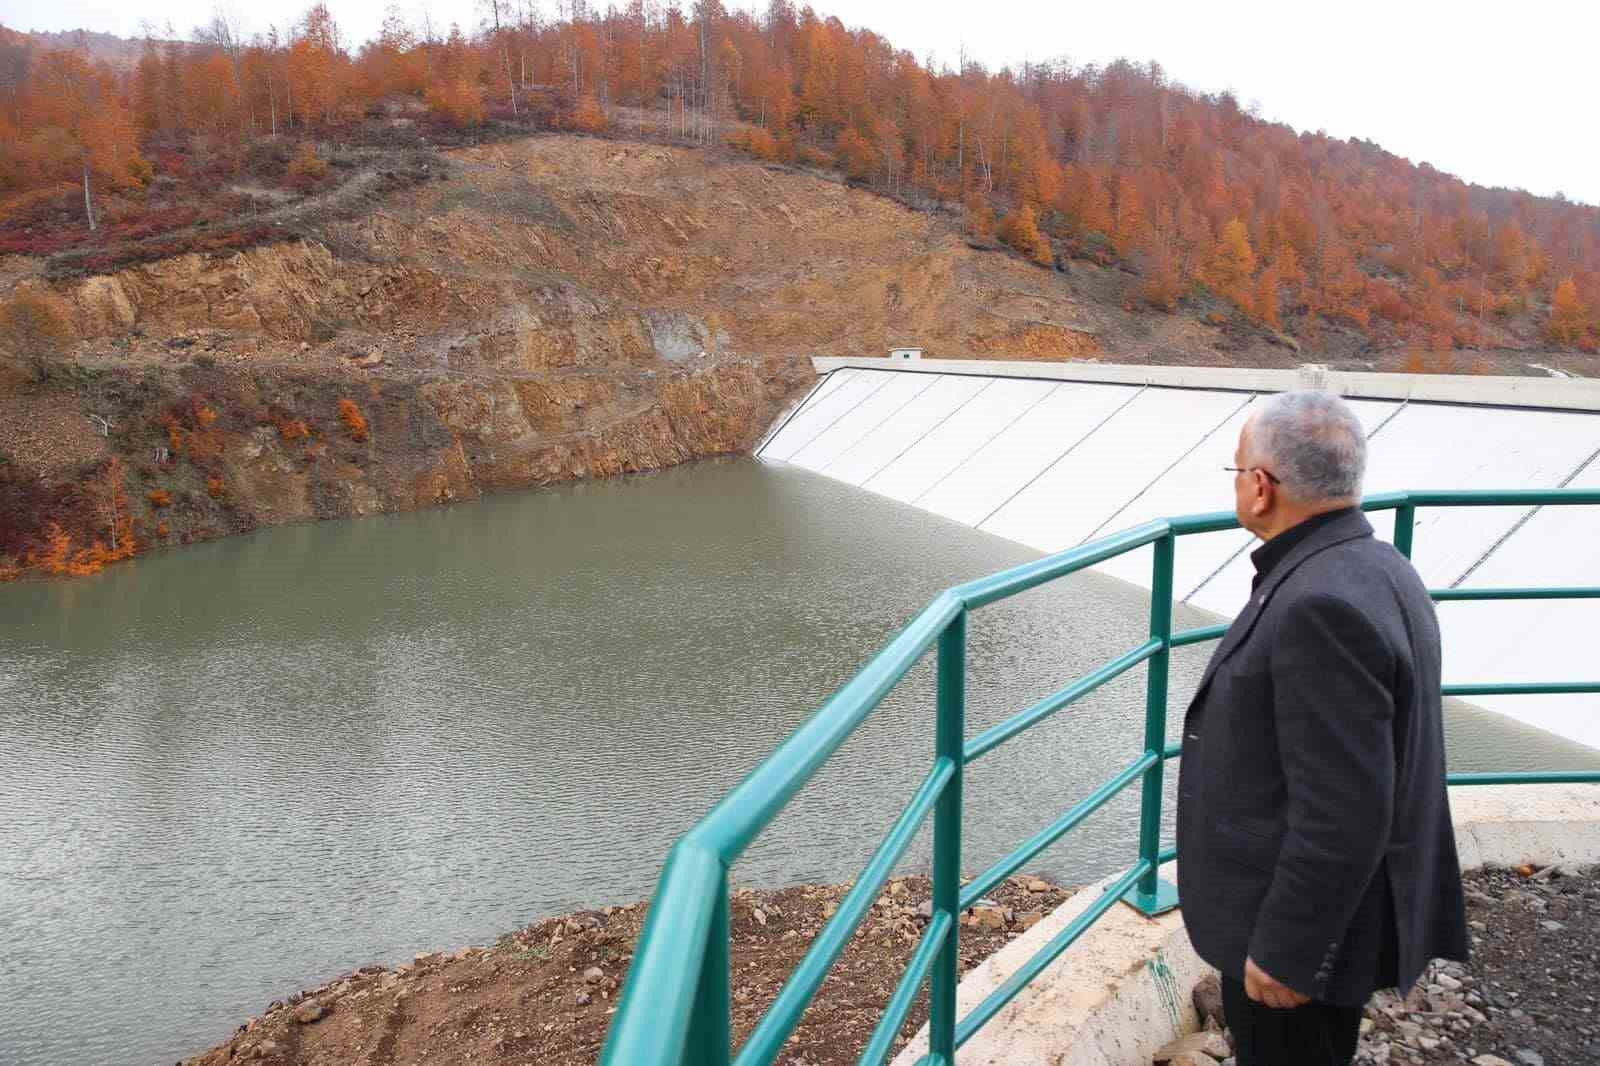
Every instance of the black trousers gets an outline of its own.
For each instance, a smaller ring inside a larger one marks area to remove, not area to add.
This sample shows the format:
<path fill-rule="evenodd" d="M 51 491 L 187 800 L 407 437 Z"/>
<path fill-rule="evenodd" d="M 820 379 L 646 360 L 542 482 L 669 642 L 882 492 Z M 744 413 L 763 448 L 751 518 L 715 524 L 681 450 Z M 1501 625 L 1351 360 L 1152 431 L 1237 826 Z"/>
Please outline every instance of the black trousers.
<path fill-rule="evenodd" d="M 1241 981 L 1224 976 L 1221 981 L 1224 1015 L 1236 1042 L 1236 1066 L 1348 1066 L 1356 1051 L 1363 1009 L 1312 1002 L 1295 1009 L 1274 1009 L 1250 1000 Z"/>

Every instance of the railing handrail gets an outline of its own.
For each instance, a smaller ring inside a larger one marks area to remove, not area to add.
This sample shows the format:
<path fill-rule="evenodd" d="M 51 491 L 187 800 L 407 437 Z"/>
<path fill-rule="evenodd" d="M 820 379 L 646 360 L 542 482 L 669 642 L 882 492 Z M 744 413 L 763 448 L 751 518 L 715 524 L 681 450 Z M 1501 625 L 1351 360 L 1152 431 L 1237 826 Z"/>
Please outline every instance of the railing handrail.
<path fill-rule="evenodd" d="M 1124 894 L 1149 914 L 1175 904 L 1175 892 L 1157 882 L 1157 868 L 1177 855 L 1159 847 L 1162 765 L 1181 754 L 1181 745 L 1164 741 L 1169 649 L 1220 637 L 1227 624 L 1171 632 L 1173 549 L 1178 536 L 1240 528 L 1233 512 L 1215 512 L 1156 520 L 942 591 L 682 838 L 668 855 L 601 1060 L 604 1066 L 680 1066 L 688 1049 L 696 1066 L 725 1066 L 731 1061 L 728 956 L 728 869 L 757 836 L 932 647 L 939 647 L 939 710 L 935 760 L 920 788 L 737 1057 L 740 1066 L 771 1062 L 920 825 L 935 812 L 935 897 L 933 917 L 862 1061 L 881 1063 L 921 981 L 931 972 L 930 1050 L 926 1063 L 953 1066 L 953 1051 Z M 1147 545 L 1155 545 L 1150 640 L 968 741 L 963 734 L 966 613 Z M 961 891 L 958 881 L 962 767 L 1127 670 L 1148 662 L 1146 741 L 1137 760 Z M 1142 780 L 1140 860 L 1118 880 L 1116 895 L 1093 905 L 958 1025 L 953 1013 L 958 913 L 1136 780 Z M 1600 505 L 1600 490 L 1490 490 L 1375 493 L 1362 501 L 1363 510 L 1396 510 L 1395 546 L 1409 557 L 1416 507 Z M 1600 588 L 1431 589 L 1434 600 L 1600 598 Z M 1452 784 L 1600 782 L 1600 771 L 1449 774 Z M 1595 692 L 1600 684 L 1577 682 L 1445 685 L 1445 694 Z"/>

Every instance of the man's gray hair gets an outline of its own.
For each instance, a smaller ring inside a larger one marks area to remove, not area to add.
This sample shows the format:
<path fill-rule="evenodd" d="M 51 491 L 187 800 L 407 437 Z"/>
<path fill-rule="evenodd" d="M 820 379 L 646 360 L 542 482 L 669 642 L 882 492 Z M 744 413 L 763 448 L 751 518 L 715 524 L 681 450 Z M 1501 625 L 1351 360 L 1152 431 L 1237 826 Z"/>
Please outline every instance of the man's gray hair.
<path fill-rule="evenodd" d="M 1349 405 L 1334 393 L 1316 390 L 1300 390 L 1278 394 L 1265 401 L 1255 415 L 1251 440 L 1257 459 L 1276 475 L 1291 494 L 1307 502 L 1360 497 L 1366 462 L 1366 439 L 1363 427 Z"/>

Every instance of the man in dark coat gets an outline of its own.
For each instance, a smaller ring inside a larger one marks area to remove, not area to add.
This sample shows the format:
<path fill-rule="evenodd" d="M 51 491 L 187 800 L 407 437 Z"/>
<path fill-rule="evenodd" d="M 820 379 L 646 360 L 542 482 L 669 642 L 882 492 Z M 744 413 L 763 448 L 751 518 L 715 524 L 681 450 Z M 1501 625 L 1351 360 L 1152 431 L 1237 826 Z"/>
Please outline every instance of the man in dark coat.
<path fill-rule="evenodd" d="M 1329 393 L 1284 393 L 1266 401 L 1242 430 L 1233 466 L 1238 517 L 1263 543 L 1251 555 L 1257 572 L 1251 597 L 1217 648 L 1185 717 L 1178 809 L 1179 890 L 1186 926 L 1197 953 L 1222 973 L 1225 1015 L 1236 1040 L 1238 1066 L 1345 1066 L 1354 1055 L 1363 1005 L 1377 988 L 1411 986 L 1432 958 L 1466 959 L 1467 941 L 1460 873 L 1446 791 L 1441 709 L 1440 640 L 1432 603 L 1415 569 L 1390 544 L 1377 540 L 1359 505 L 1366 452 L 1364 431 L 1346 403 Z"/>

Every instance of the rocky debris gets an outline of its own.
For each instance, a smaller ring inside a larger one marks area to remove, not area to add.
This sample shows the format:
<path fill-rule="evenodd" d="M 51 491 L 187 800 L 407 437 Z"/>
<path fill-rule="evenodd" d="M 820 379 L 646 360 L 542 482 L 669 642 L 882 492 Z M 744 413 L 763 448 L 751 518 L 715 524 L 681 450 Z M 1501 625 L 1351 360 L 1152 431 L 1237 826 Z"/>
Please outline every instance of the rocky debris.
<path fill-rule="evenodd" d="M 1185 1051 L 1175 1056 L 1169 1060 L 1171 1066 L 1216 1066 L 1217 1060 L 1211 1056 L 1198 1051 Z"/>
<path fill-rule="evenodd" d="M 1195 986 L 1192 996 L 1193 1003 L 1202 1025 L 1213 1025 L 1218 1028 L 1225 1027 L 1220 979 L 1216 973 L 1208 974 Z"/>
<path fill-rule="evenodd" d="M 367 965 L 320 986 L 274 1000 L 259 1018 L 251 1018 L 226 1042 L 186 1061 L 186 1066 L 217 1066 L 262 1060 L 281 1066 L 378 1062 L 406 1066 L 440 1061 L 551 1066 L 593 1066 L 597 1061 L 647 909 L 641 903 L 549 918 L 507 935 L 492 946 L 418 954 L 394 969 Z M 843 1066 L 854 1063 L 928 924 L 922 910 L 931 892 L 926 877 L 903 877 L 890 880 L 872 906 L 785 1050 L 784 1066 Z M 745 1038 L 851 887 L 810 885 L 771 891 L 736 889 L 730 896 L 735 1041 Z M 1037 878 L 1016 878 L 994 889 L 964 920 L 960 938 L 960 969 L 966 971 L 1021 933 L 1030 914 L 1016 914 L 1025 905 L 1041 916 L 1065 900 L 1069 891 Z M 926 1019 L 925 1003 L 914 1008 L 900 1036 L 900 1047 Z M 299 1018 L 316 1012 L 316 1025 Z"/>
<path fill-rule="evenodd" d="M 962 924 L 990 931 L 1004 930 L 1013 918 L 1010 909 L 991 906 L 978 906 L 971 909 Z"/>
<path fill-rule="evenodd" d="M 314 1023 L 323 1018 L 326 1012 L 321 1004 L 314 1000 L 308 1000 L 298 1005 L 294 1011 L 294 1020 L 301 1024 L 307 1024 Z"/>
<path fill-rule="evenodd" d="M 1408 997 L 1381 991 L 1369 1004 L 1355 1061 L 1358 1066 L 1464 1063 L 1480 1066 L 1571 1066 L 1600 1062 L 1600 875 L 1600 869 L 1525 865 L 1516 869 L 1475 871 L 1464 880 L 1474 959 L 1467 965 L 1439 960 L 1430 966 Z M 1180 1048 L 1181 1041 L 1158 1054 L 1154 1062 L 1188 1066 L 1228 1061 L 1225 1047 Z M 1221 1025 L 1220 986 L 1214 974 L 1201 981 L 1194 990 L 1195 1007 L 1207 1024 Z M 1182 1064 L 1174 1051 L 1198 1051 L 1210 1057 L 1194 1064 Z"/>
<path fill-rule="evenodd" d="M 1176 1066 L 1186 1066 L 1185 1059 L 1193 1059 L 1197 1066 L 1208 1066 L 1215 1061 L 1227 1058 L 1232 1050 L 1227 1040 L 1221 1032 L 1213 1029 L 1206 1029 L 1179 1038 L 1160 1049 L 1153 1058 L 1154 1066 L 1165 1066 L 1170 1063 Z"/>

